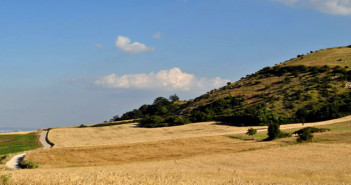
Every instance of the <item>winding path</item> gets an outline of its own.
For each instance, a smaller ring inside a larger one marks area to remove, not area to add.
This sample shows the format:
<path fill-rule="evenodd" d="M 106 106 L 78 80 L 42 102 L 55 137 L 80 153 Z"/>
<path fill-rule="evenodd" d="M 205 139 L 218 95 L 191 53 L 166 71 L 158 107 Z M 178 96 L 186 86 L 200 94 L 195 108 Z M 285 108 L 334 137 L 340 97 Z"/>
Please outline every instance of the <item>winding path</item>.
<path fill-rule="evenodd" d="M 25 158 L 26 154 L 27 153 L 22 153 L 24 154 L 20 154 L 16 155 L 9 160 L 6 164 L 6 167 L 10 168 L 15 170 L 20 168 L 19 165 L 24 158 Z M 43 131 L 40 135 L 40 136 L 39 140 L 42 145 L 44 149 L 48 149 L 52 147 L 47 141 L 48 133 L 48 131 Z"/>
<path fill-rule="evenodd" d="M 6 163 L 6 167 L 10 168 L 11 169 L 18 169 L 20 168 L 19 165 L 22 160 L 23 160 L 26 155 L 26 153 L 22 153 L 24 154 L 20 154 L 16 155 L 12 158 Z"/>
<path fill-rule="evenodd" d="M 40 136 L 39 140 L 41 144 L 42 144 L 44 149 L 48 149 L 52 147 L 51 144 L 50 145 L 47 141 L 48 133 L 48 131 L 46 130 L 47 131 L 43 131 Z"/>

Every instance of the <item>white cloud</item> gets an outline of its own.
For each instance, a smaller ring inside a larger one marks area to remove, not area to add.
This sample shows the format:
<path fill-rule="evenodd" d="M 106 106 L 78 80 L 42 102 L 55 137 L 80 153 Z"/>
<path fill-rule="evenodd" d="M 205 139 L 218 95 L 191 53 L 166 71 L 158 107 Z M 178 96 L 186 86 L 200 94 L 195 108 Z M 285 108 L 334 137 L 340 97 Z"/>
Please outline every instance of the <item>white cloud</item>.
<path fill-rule="evenodd" d="M 300 6 L 316 9 L 317 10 L 325 13 L 337 15 L 351 15 L 351 0 L 274 0 L 276 1 L 284 3 L 289 5 Z"/>
<path fill-rule="evenodd" d="M 107 88 L 116 88 L 133 89 L 137 89 L 156 90 L 154 91 L 163 90 L 196 91 L 201 91 L 208 90 L 222 86 L 226 84 L 229 80 L 222 79 L 218 77 L 213 79 L 203 78 L 197 78 L 195 75 L 183 72 L 178 68 L 173 68 L 169 70 L 162 70 L 156 73 L 152 72 L 148 74 L 143 73 L 139 74 L 128 74 L 119 76 L 114 73 L 96 80 L 94 84 Z"/>
<path fill-rule="evenodd" d="M 116 41 L 115 44 L 116 47 L 121 49 L 123 52 L 130 53 L 137 53 L 145 51 L 154 51 L 154 48 L 148 47 L 144 44 L 137 42 L 135 42 L 131 43 L 131 40 L 127 37 L 122 36 L 118 36 Z"/>
<path fill-rule="evenodd" d="M 156 39 L 161 39 L 161 32 L 158 32 L 154 34 L 153 35 L 152 37 Z"/>

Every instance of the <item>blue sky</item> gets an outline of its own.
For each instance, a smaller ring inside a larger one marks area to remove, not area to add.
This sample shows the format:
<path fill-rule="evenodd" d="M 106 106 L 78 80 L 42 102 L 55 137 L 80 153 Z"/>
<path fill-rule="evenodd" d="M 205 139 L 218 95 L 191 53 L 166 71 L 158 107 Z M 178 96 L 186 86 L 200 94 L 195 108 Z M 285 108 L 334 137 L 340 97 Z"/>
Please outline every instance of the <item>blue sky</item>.
<path fill-rule="evenodd" d="M 158 96 L 167 97 L 175 92 L 182 99 L 194 98 L 214 88 L 218 88 L 228 81 L 235 81 L 266 66 L 270 66 L 310 51 L 324 48 L 351 44 L 351 0 L 186 0 L 156 0 L 144 1 L 140 0 L 122 1 L 113 0 L 97 1 L 89 0 L 79 1 L 43 1 L 5 0 L 0 3 L 0 127 L 23 127 L 38 128 L 95 123 L 108 120 L 115 115 L 138 107 L 143 104 L 150 103 Z"/>

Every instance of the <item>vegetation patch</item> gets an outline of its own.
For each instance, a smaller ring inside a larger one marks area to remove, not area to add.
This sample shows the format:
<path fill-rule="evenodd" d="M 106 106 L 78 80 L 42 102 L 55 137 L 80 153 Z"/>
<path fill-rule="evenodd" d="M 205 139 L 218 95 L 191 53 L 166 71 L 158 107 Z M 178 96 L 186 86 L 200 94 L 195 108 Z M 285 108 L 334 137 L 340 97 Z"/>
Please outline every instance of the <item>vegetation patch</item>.
<path fill-rule="evenodd" d="M 145 127 L 159 127 L 181 125 L 190 122 L 219 121 L 225 122 L 237 126 L 249 126 L 268 125 L 274 122 L 280 124 L 286 124 L 300 122 L 311 122 L 328 120 L 342 117 L 351 114 L 351 93 L 347 84 L 351 81 L 351 70 L 345 61 L 351 61 L 349 56 L 350 50 L 348 47 L 340 47 L 327 49 L 298 55 L 296 58 L 272 67 L 266 67 L 255 73 L 249 75 L 234 83 L 228 82 L 227 85 L 218 89 L 214 89 L 192 100 L 186 101 L 179 101 L 178 95 L 172 95 L 168 98 L 160 97 L 156 98 L 152 105 L 143 105 L 132 111 L 127 112 L 120 117 L 117 115 L 110 120 L 115 121 L 133 119 L 142 119 L 140 126 Z M 343 62 L 337 61 L 339 58 Z"/>
<path fill-rule="evenodd" d="M 20 168 L 25 169 L 32 169 L 37 168 L 39 167 L 38 163 L 33 162 L 29 161 L 23 160 L 19 165 Z"/>
<path fill-rule="evenodd" d="M 39 148 L 41 146 L 38 141 L 38 135 L 34 133 L 30 134 L 27 134 L 23 135 L 17 134 L 19 135 L 0 135 L 0 156 L 12 153 L 15 153 L 30 150 L 37 148 Z"/>

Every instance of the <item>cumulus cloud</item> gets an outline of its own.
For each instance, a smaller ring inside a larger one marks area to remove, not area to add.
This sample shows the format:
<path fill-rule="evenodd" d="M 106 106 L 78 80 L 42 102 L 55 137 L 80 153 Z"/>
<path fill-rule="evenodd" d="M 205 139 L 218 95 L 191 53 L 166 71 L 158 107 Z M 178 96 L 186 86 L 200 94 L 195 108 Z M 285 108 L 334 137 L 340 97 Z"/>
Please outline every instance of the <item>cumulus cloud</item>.
<path fill-rule="evenodd" d="M 351 0 L 274 0 L 276 1 L 295 6 L 302 6 L 315 9 L 325 13 L 337 15 L 351 15 Z"/>
<path fill-rule="evenodd" d="M 124 52 L 129 53 L 137 53 L 147 51 L 154 51 L 154 48 L 148 47 L 146 45 L 139 42 L 135 42 L 131 43 L 131 41 L 128 37 L 122 36 L 118 36 L 116 42 L 115 41 L 115 46 L 120 49 Z"/>
<path fill-rule="evenodd" d="M 158 32 L 154 34 L 153 35 L 152 37 L 156 39 L 161 39 L 161 32 Z"/>
<path fill-rule="evenodd" d="M 213 79 L 203 78 L 197 78 L 195 75 L 183 72 L 178 68 L 173 68 L 169 70 L 162 70 L 156 73 L 152 72 L 147 74 L 146 73 L 136 74 L 128 74 L 120 76 L 114 73 L 101 78 L 95 81 L 95 84 L 107 88 L 114 88 L 135 89 L 158 90 L 167 90 L 190 91 L 201 91 L 208 90 L 222 86 L 226 84 L 230 80 L 227 80 L 217 77 Z"/>

